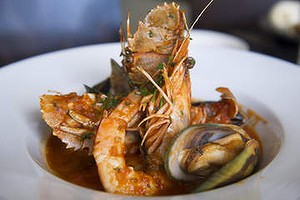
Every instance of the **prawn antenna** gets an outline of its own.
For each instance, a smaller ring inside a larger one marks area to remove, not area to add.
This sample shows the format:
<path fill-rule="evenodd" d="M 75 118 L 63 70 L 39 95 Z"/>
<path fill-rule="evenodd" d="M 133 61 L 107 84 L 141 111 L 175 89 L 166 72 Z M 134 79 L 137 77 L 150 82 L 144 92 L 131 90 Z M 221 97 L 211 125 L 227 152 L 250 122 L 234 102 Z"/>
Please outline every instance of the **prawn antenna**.
<path fill-rule="evenodd" d="M 126 26 L 127 28 L 127 38 L 132 37 L 131 35 L 130 22 L 130 11 L 128 11 L 127 20 Z"/>
<path fill-rule="evenodd" d="M 207 9 L 213 2 L 215 0 L 210 0 L 210 1 L 204 8 L 197 17 L 195 21 L 193 23 L 189 30 L 189 32 L 192 30 L 195 25 L 199 20 L 200 18 Z"/>
<path fill-rule="evenodd" d="M 157 85 L 157 84 L 153 79 L 143 68 L 139 67 L 136 68 L 152 83 L 158 90 L 162 95 L 167 102 L 168 102 L 170 106 L 172 106 L 172 102 L 171 101 L 166 94 L 162 89 L 161 87 Z"/>

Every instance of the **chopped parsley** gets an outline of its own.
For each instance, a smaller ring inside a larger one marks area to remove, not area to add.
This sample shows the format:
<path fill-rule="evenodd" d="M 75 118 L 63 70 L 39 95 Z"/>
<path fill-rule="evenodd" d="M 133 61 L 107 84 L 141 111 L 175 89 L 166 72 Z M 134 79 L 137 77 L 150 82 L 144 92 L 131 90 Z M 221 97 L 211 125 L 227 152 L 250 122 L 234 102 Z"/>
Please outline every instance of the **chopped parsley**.
<path fill-rule="evenodd" d="M 161 63 L 156 67 L 158 68 L 156 69 L 163 70 L 164 66 L 163 63 Z"/>
<path fill-rule="evenodd" d="M 151 93 L 148 88 L 144 85 L 142 85 L 139 89 L 140 93 L 142 96 L 146 96 L 150 94 Z"/>
<path fill-rule="evenodd" d="M 153 93 L 152 100 L 152 102 L 155 102 L 157 95 L 158 90 L 156 88 Z"/>
<path fill-rule="evenodd" d="M 164 105 L 164 101 L 165 102 L 163 98 L 161 98 L 159 104 L 159 108 L 160 108 Z"/>
<path fill-rule="evenodd" d="M 163 86 L 164 84 L 164 78 L 162 74 L 159 74 L 157 78 L 157 83 L 159 86 Z"/>
<path fill-rule="evenodd" d="M 86 132 L 82 134 L 81 137 L 82 140 L 89 139 L 91 139 L 93 137 L 94 133 L 90 132 Z"/>
<path fill-rule="evenodd" d="M 121 99 L 117 97 L 110 95 L 109 96 L 101 101 L 102 105 L 102 108 L 105 110 L 109 109 L 114 108 L 121 102 Z"/>

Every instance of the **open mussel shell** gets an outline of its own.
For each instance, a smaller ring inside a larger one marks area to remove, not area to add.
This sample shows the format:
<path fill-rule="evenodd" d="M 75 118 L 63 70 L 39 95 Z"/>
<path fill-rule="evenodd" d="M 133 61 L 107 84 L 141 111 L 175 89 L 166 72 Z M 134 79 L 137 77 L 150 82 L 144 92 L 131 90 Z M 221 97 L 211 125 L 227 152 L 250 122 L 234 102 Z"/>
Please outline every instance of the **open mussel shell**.
<path fill-rule="evenodd" d="M 258 162 L 259 154 L 259 145 L 257 141 L 250 138 L 246 132 L 241 127 L 229 124 L 205 124 L 201 125 L 196 125 L 188 127 L 176 135 L 172 141 L 167 151 L 165 162 L 165 168 L 168 175 L 176 180 L 187 181 L 195 181 L 201 184 L 202 187 L 210 189 L 211 186 L 215 187 L 229 183 L 249 175 L 253 170 Z M 201 187 L 198 191 L 202 191 Z"/>
<path fill-rule="evenodd" d="M 208 190 L 225 185 L 238 181 L 248 176 L 252 173 L 256 166 L 258 162 L 259 158 L 259 144 L 256 140 L 252 139 L 248 141 L 247 141 L 246 145 L 243 151 L 236 157 L 230 162 L 225 165 L 219 170 L 217 171 L 213 174 L 197 188 L 194 192 L 199 192 Z"/>
<path fill-rule="evenodd" d="M 87 92 L 90 93 L 99 93 L 106 94 L 106 95 L 110 93 L 113 95 L 122 96 L 127 96 L 130 92 L 131 90 L 129 80 L 126 74 L 123 69 L 115 60 L 111 59 L 111 73 L 110 77 L 99 83 L 98 83 L 92 87 L 90 87 L 86 85 L 84 85 Z"/>

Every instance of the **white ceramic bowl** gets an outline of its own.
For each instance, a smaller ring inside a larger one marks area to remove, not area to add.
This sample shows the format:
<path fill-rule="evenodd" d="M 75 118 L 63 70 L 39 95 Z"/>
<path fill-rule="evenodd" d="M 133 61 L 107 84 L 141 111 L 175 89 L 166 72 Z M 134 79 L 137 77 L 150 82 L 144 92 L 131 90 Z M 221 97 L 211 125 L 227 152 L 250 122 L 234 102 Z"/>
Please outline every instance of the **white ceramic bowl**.
<path fill-rule="evenodd" d="M 194 194 L 172 196 L 172 199 L 233 199 L 269 199 L 285 197 L 292 198 L 299 196 L 299 190 L 294 190 L 299 184 L 300 176 L 297 172 L 300 166 L 300 159 L 293 153 L 300 150 L 299 144 L 300 136 L 297 116 L 300 111 L 300 94 L 295 92 L 300 84 L 300 70 L 293 64 L 269 57 L 242 50 L 194 45 L 190 47 L 190 55 L 196 59 L 196 66 L 191 70 L 192 90 L 193 97 L 209 100 L 220 98 L 214 89 L 220 86 L 225 86 L 230 88 L 239 102 L 248 108 L 252 109 L 269 122 L 258 125 L 257 130 L 264 148 L 262 160 L 259 171 L 240 182 L 206 192 Z M 0 159 L 4 161 L 0 163 L 0 193 L 4 198 L 17 199 L 21 198 L 36 199 L 102 199 L 125 199 L 130 197 L 101 192 L 74 185 L 54 176 L 48 166 L 44 156 L 44 146 L 48 130 L 41 118 L 41 114 L 39 110 L 39 96 L 50 90 L 54 90 L 66 93 L 73 91 L 83 92 L 83 84 L 92 85 L 106 78 L 110 72 L 109 63 L 111 58 L 116 58 L 119 62 L 120 44 L 104 44 L 66 50 L 35 57 L 7 66 L 0 70 L 0 92 L 3 96 L 0 115 L 3 138 L 0 142 Z M 169 198 L 171 197 L 153 197 L 154 199 Z"/>
<path fill-rule="evenodd" d="M 262 104 L 249 96 L 242 93 L 237 93 L 239 101 L 248 108 L 259 111 L 259 115 L 263 116 L 264 119 L 269 122 L 267 124 L 260 122 L 256 127 L 257 132 L 261 140 L 263 148 L 263 152 L 258 171 L 268 166 L 278 153 L 280 149 L 281 144 L 283 137 L 283 131 L 281 127 L 280 123 L 275 115 Z M 45 124 L 41 118 L 37 117 L 38 121 L 36 123 L 37 127 L 35 127 L 36 129 L 31 131 L 31 133 L 27 135 L 26 142 L 27 150 L 31 158 L 34 162 L 40 174 L 42 174 L 52 181 L 56 182 L 56 181 L 60 182 L 59 178 L 56 178 L 47 164 L 47 162 L 45 159 L 45 144 L 50 132 L 49 128 Z M 201 98 L 201 93 L 197 93 L 197 89 L 193 89 L 193 96 L 197 98 Z M 211 97 L 206 97 L 209 99 L 217 97 L 213 90 L 207 93 L 210 93 Z M 198 81 L 194 79 L 197 72 L 192 74 L 192 82 L 194 86 Z M 74 186 L 73 184 L 62 181 L 66 185 L 77 187 L 80 186 Z M 80 187 L 82 191 L 90 191 L 90 189 Z M 100 69 L 108 72 L 108 67 Z M 241 182 L 237 183 L 231 185 L 239 185 Z M 103 192 L 98 192 L 101 197 Z M 249 181 L 247 178 L 243 182 Z"/>
<path fill-rule="evenodd" d="M 233 48 L 243 50 L 249 50 L 250 48 L 248 43 L 244 40 L 236 36 L 229 34 L 221 32 L 214 31 L 212 30 L 199 29 L 195 29 L 191 31 L 191 36 L 192 40 L 191 45 L 195 45 L 208 46 L 220 48 Z"/>

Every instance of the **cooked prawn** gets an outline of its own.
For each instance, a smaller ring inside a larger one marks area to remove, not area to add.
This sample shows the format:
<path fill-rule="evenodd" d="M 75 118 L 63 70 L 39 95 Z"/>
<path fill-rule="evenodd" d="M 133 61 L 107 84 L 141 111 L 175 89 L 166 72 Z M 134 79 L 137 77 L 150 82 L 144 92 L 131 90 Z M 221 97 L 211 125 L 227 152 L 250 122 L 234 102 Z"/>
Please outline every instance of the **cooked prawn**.
<path fill-rule="evenodd" d="M 143 104 L 143 108 L 146 112 L 146 118 L 140 124 L 142 138 L 143 136 L 142 144 L 145 150 L 148 161 L 155 168 L 160 168 L 163 163 L 166 149 L 170 141 L 174 136 L 178 132 L 189 125 L 190 121 L 191 91 L 189 69 L 191 66 L 190 58 L 188 58 L 188 48 L 190 40 L 189 33 L 185 35 L 184 30 L 186 23 L 185 18 L 183 13 L 176 4 L 165 4 L 154 9 L 147 15 L 146 20 L 147 28 L 158 30 L 170 30 L 169 34 L 173 36 L 169 41 L 167 36 L 162 38 L 155 39 L 157 46 L 153 47 L 154 43 L 146 44 L 141 41 L 145 40 L 143 33 L 145 25 L 140 23 L 139 27 L 132 40 L 129 40 L 129 46 L 131 49 L 138 50 L 144 53 L 148 51 L 160 54 L 168 55 L 168 61 L 159 60 L 160 65 L 155 67 L 155 73 L 153 73 L 142 65 L 136 64 L 131 67 L 132 73 L 135 69 L 140 72 L 131 77 L 136 79 L 138 75 L 151 82 L 153 90 L 149 95 L 144 98 Z M 163 49 L 165 52 L 161 50 L 160 42 L 164 44 L 167 40 L 173 45 L 166 45 Z M 153 69 L 154 66 L 149 67 Z"/>
<path fill-rule="evenodd" d="M 144 148 L 149 162 L 155 168 L 159 168 L 163 163 L 166 149 L 170 141 L 176 133 L 186 127 L 190 124 L 191 92 L 189 70 L 194 64 L 194 60 L 188 57 L 188 48 L 190 40 L 190 31 L 193 27 L 195 23 L 188 29 L 184 13 L 180 10 L 178 5 L 174 3 L 169 4 L 165 3 L 151 10 L 143 22 L 140 22 L 137 30 L 132 37 L 130 30 L 129 17 L 127 23 L 127 37 L 128 45 L 126 48 L 124 38 L 121 33 L 122 53 L 124 57 L 122 62 L 130 78 L 135 84 L 144 86 L 150 81 L 154 89 L 143 99 L 141 108 L 146 111 L 146 118 L 140 123 L 142 140 L 142 145 Z M 196 22 L 202 14 L 205 9 L 200 14 Z"/>
<path fill-rule="evenodd" d="M 175 65 L 169 77 L 167 70 L 171 68 L 167 64 L 163 71 L 164 85 L 161 89 L 157 84 L 157 90 L 160 92 L 154 100 L 149 101 L 147 109 L 147 118 L 142 122 L 146 121 L 145 126 L 146 131 L 142 134 L 143 138 L 143 144 L 147 153 L 147 156 L 151 164 L 155 167 L 160 167 L 163 163 L 167 147 L 170 141 L 174 136 L 178 132 L 189 125 L 190 121 L 191 95 L 190 76 L 187 68 L 184 62 L 187 57 L 187 51 L 180 58 L 174 56 L 174 61 Z M 146 74 L 146 72 L 142 70 L 142 72 Z M 186 51 L 186 48 L 183 49 Z"/>
<path fill-rule="evenodd" d="M 93 155 L 97 164 L 99 176 L 106 191 L 114 193 L 137 195 L 157 195 L 168 188 L 172 187 L 171 181 L 160 171 L 144 172 L 135 170 L 134 167 L 127 165 L 125 157 L 125 141 L 126 129 L 131 120 L 139 113 L 140 105 L 143 97 L 136 91 L 134 91 L 126 97 L 108 116 L 103 118 L 98 129 L 95 141 Z"/>

